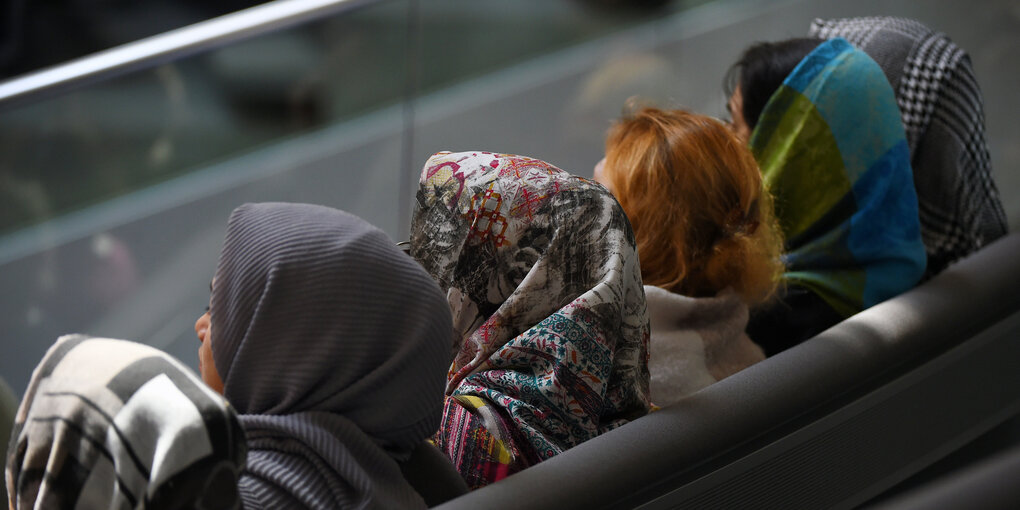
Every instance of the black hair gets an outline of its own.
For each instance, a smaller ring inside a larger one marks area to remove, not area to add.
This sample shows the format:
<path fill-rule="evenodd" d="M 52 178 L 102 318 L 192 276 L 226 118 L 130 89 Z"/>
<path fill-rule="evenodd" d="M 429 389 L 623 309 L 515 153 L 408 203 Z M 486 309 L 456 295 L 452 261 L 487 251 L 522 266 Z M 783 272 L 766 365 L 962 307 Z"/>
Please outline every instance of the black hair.
<path fill-rule="evenodd" d="M 741 113 L 749 127 L 753 130 L 757 123 L 762 111 L 769 100 L 797 65 L 824 40 L 814 38 L 795 38 L 777 42 L 760 42 L 747 48 L 736 63 L 729 70 L 724 82 L 724 90 L 729 98 L 739 85 L 743 101 Z"/>

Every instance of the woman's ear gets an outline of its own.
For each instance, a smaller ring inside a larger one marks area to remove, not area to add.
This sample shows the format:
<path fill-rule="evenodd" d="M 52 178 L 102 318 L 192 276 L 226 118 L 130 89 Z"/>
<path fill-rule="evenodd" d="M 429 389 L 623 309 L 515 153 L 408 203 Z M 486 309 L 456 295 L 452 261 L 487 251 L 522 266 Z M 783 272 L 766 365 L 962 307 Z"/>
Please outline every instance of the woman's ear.
<path fill-rule="evenodd" d="M 601 184 L 612 191 L 607 178 L 604 171 L 605 168 L 606 158 L 602 157 L 596 164 L 593 170 L 593 179 L 600 184 Z"/>

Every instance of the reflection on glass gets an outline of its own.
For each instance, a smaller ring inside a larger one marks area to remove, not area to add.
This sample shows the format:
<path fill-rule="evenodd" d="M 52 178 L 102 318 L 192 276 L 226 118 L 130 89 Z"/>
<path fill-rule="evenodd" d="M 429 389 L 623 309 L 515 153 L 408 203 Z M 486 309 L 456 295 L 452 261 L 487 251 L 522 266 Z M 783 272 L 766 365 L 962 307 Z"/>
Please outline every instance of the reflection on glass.
<path fill-rule="evenodd" d="M 607 2 L 524 0 L 509 2 L 490 0 L 433 0 L 418 3 L 390 0 L 313 23 L 95 85 L 44 102 L 0 113 L 0 182 L 3 196 L 0 235 L 151 185 L 260 146 L 398 103 L 414 93 L 425 93 L 655 17 L 656 11 L 606 9 Z"/>
<path fill-rule="evenodd" d="M 190 325 L 204 303 L 229 210 L 243 201 L 308 201 L 351 210 L 398 237 L 405 236 L 413 187 L 407 185 L 429 152 L 449 148 L 450 140 L 466 144 L 482 135 L 528 148 L 554 147 L 563 154 L 584 153 L 598 160 L 604 126 L 571 109 L 573 102 L 599 103 L 599 90 L 582 93 L 582 83 L 566 83 L 568 93 L 514 98 L 493 118 L 475 110 L 479 118 L 443 132 L 419 117 L 419 106 L 435 95 L 444 109 L 461 98 L 437 94 L 461 83 L 476 91 L 490 77 L 515 66 L 660 17 L 687 4 L 675 1 L 663 10 L 616 10 L 597 0 L 383 0 L 346 13 L 98 83 L 26 106 L 0 111 L 0 290 L 0 352 L 0 373 L 20 392 L 30 369 L 57 335 L 74 331 L 130 338 L 154 344 L 191 363 L 197 343 Z M 514 121 L 500 124 L 499 115 Z"/>

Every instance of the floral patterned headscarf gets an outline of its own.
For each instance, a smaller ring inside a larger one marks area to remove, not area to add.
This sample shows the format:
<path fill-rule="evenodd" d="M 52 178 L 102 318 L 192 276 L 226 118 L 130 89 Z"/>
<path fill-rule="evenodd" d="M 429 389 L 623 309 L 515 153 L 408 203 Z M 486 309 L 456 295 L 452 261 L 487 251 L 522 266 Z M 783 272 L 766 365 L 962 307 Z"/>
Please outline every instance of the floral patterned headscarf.
<path fill-rule="evenodd" d="M 518 451 L 542 461 L 649 411 L 647 358 L 648 318 L 633 233 L 622 208 L 603 186 L 532 158 L 483 152 L 443 153 L 432 155 L 423 169 L 411 231 L 411 253 L 439 283 L 449 301 L 454 317 L 455 358 L 447 378 L 447 395 L 485 401 L 483 407 L 494 408 L 510 429 L 509 437 L 492 425 L 488 431 Z M 451 443 L 470 438 L 439 438 Z"/>

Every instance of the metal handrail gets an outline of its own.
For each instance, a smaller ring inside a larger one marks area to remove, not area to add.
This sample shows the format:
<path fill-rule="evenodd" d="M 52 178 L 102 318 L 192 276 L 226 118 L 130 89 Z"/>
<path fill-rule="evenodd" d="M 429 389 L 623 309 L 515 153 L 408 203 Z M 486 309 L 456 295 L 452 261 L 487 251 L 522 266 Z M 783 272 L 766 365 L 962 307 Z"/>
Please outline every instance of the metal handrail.
<path fill-rule="evenodd" d="M 126 44 L 9 80 L 0 83 L 0 110 L 60 94 L 72 89 L 120 75 L 149 68 L 193 54 L 331 15 L 378 1 L 374 0 L 277 0 Z"/>

